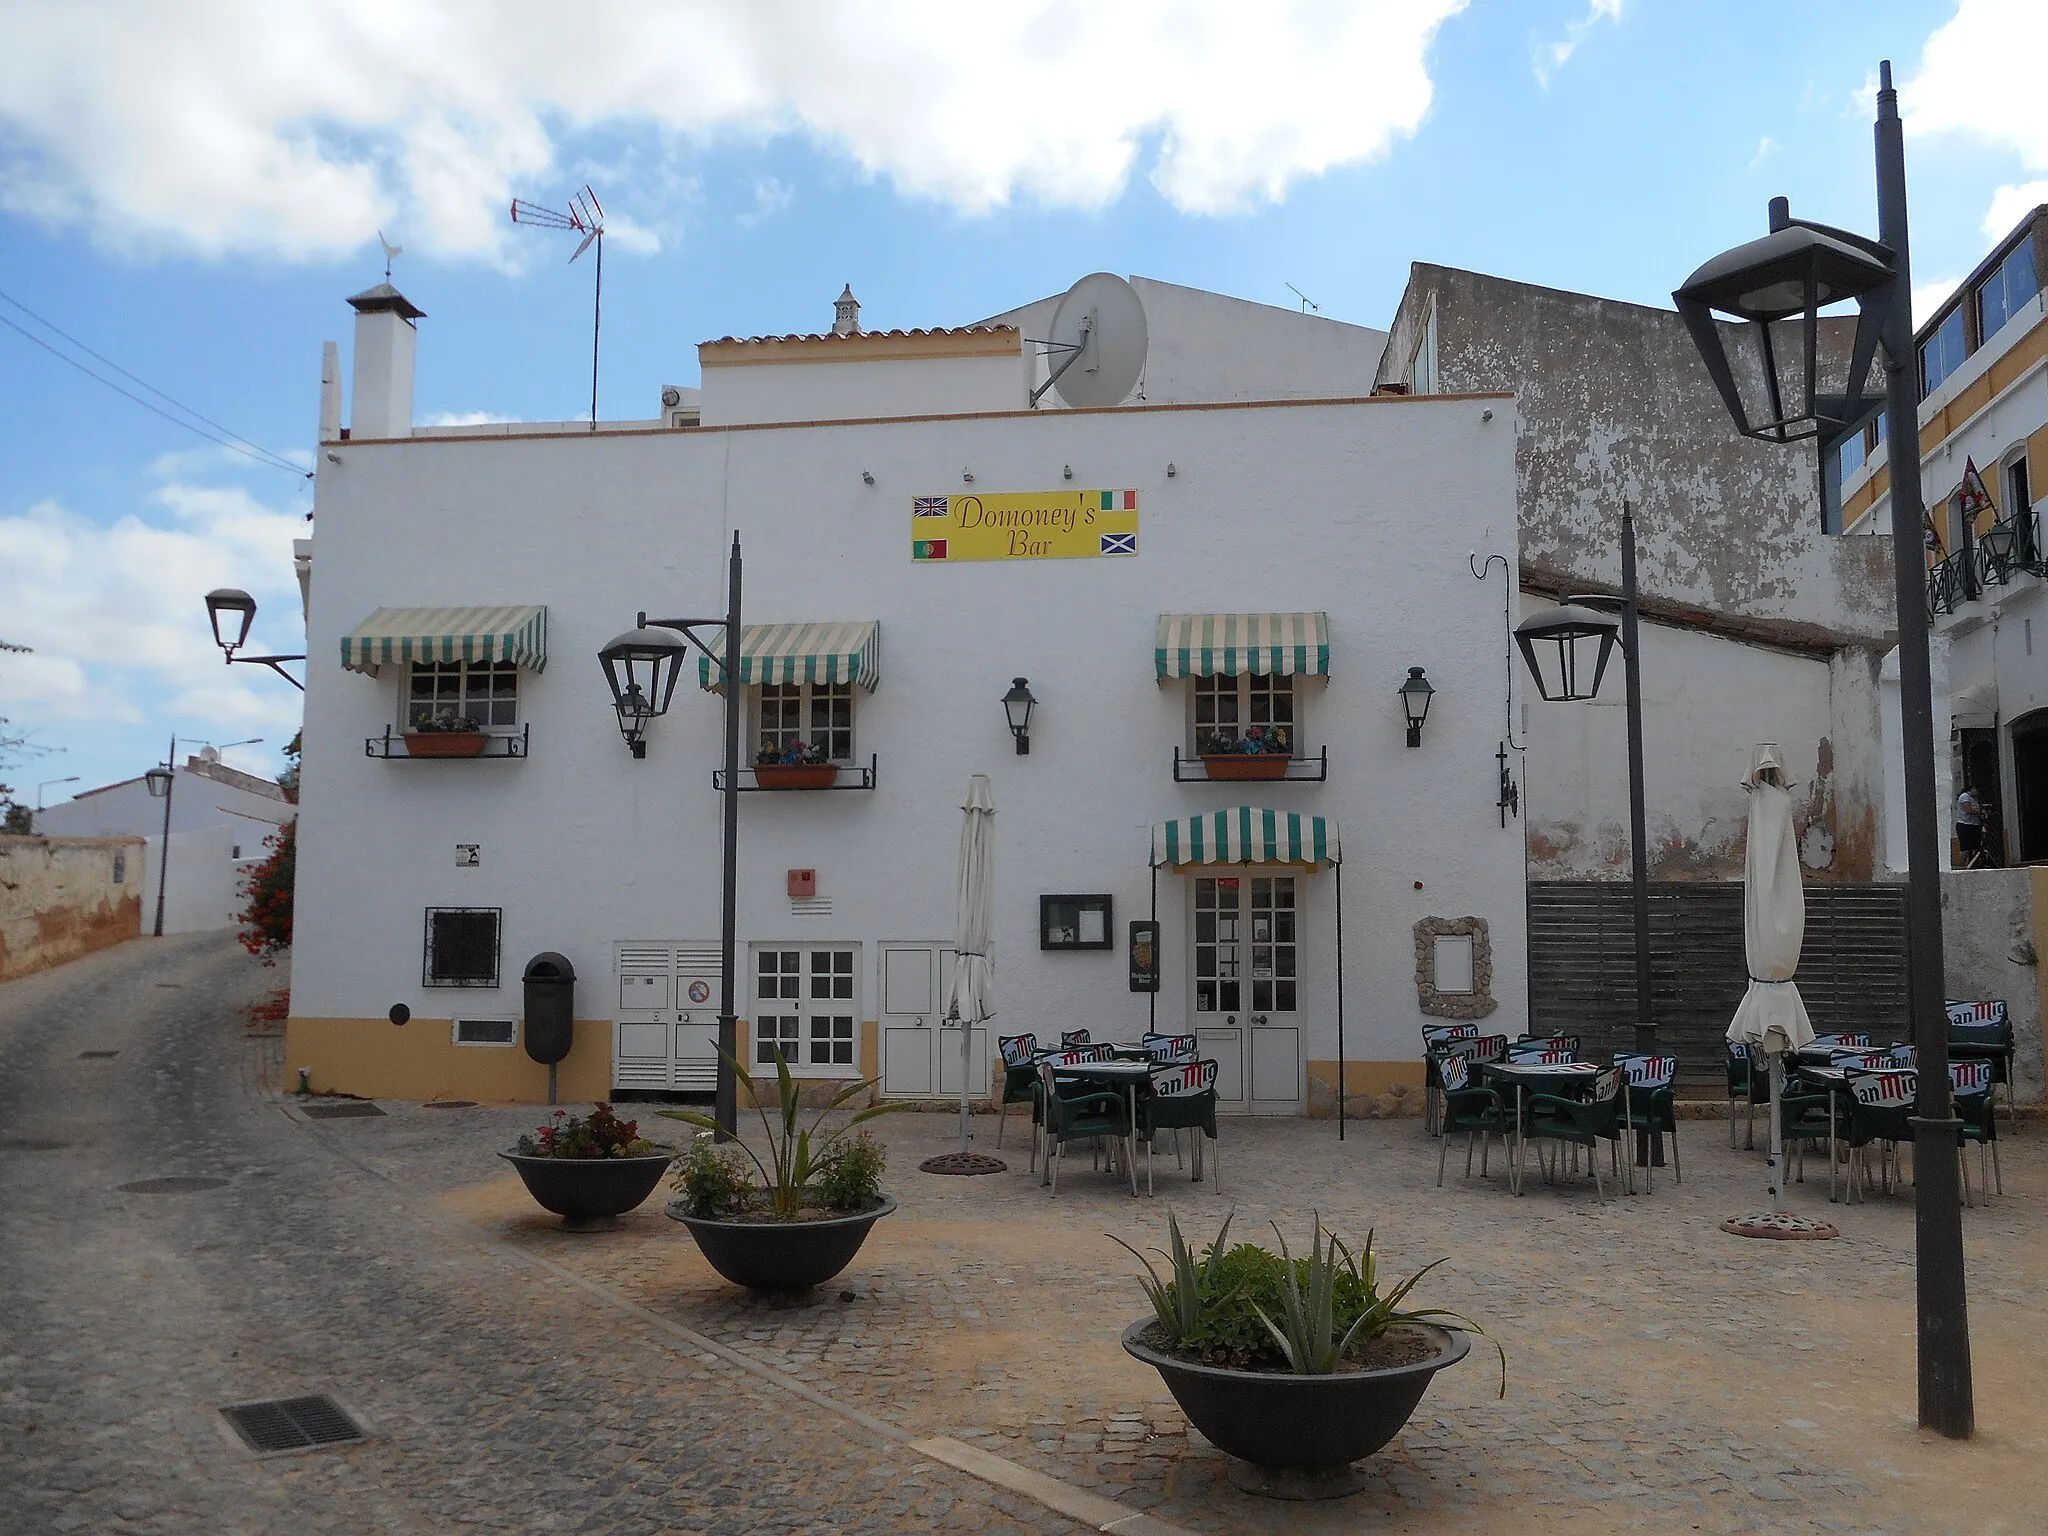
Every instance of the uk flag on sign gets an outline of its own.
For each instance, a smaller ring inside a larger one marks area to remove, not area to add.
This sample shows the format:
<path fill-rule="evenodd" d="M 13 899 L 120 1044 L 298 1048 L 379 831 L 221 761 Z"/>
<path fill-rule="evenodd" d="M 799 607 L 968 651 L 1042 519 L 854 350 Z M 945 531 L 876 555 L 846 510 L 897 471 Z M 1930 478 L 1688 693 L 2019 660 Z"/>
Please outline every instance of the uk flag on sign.
<path fill-rule="evenodd" d="M 1137 533 L 1112 533 L 1106 532 L 1100 535 L 1100 547 L 1099 552 L 1101 556 L 1134 556 L 1137 552 Z"/>
<path fill-rule="evenodd" d="M 944 496 L 913 497 L 913 515 L 918 518 L 929 517 L 944 517 L 948 515 L 948 497 Z"/>

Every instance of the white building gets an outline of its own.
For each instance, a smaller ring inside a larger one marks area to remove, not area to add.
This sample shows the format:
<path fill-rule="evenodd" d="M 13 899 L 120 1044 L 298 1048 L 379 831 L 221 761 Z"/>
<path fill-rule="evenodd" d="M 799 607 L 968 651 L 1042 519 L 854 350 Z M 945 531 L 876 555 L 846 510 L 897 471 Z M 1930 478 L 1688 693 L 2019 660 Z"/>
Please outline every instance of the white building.
<path fill-rule="evenodd" d="M 865 333 L 844 307 L 834 334 L 706 343 L 700 395 L 647 422 L 412 431 L 410 365 L 420 312 L 387 286 L 360 296 L 350 429 L 328 370 L 314 540 L 289 1064 L 322 1088 L 417 1097 L 540 1098 L 547 1075 L 520 1050 L 521 967 L 543 950 L 566 954 L 576 969 L 576 1044 L 560 1068 L 563 1098 L 709 1085 L 719 925 L 721 704 L 695 663 L 638 760 L 626 748 L 595 653 L 635 617 L 722 614 L 734 534 L 745 554 L 745 739 L 820 743 L 836 767 L 831 790 L 764 792 L 743 768 L 738 848 L 742 1051 L 782 1041 L 815 1079 L 878 1075 L 893 1096 L 957 1091 L 941 1011 L 963 792 L 971 772 L 990 772 L 996 797 L 996 1033 L 1195 1031 L 1234 1109 L 1287 1114 L 1330 1107 L 1341 1055 L 1352 1100 L 1419 1078 L 1418 1030 L 1432 1012 L 1519 1033 L 1526 1000 L 1523 837 L 1497 815 L 1501 593 L 1471 579 L 1472 554 L 1515 556 L 1515 406 L 1507 395 L 1368 399 L 1381 333 L 1141 282 L 1151 334 L 1147 371 L 1125 404 L 1086 411 L 1028 402 L 1045 373 L 1039 305 L 960 330 Z M 1286 782 L 1215 782 L 1199 757 L 1210 718 L 1292 720 Z M 481 756 L 422 758 L 405 727 L 431 714 L 477 726 Z M 1130 990 L 1127 924 L 1157 912 L 1165 957 L 1156 995 Z M 1412 750 L 1397 689 L 1420 666 L 1437 692 Z M 1026 755 L 1015 749 L 1000 700 L 1019 676 L 1037 699 Z M 978 1086 L 992 1041 L 974 1042 Z"/>
<path fill-rule="evenodd" d="M 170 854 L 163 886 L 163 931 L 168 934 L 234 927 L 245 904 L 242 888 L 250 867 L 269 855 L 269 840 L 298 813 L 275 782 L 231 768 L 205 749 L 176 768 L 170 801 Z M 142 837 L 145 841 L 144 868 L 130 878 L 142 893 L 144 931 L 155 929 L 166 801 L 151 796 L 141 776 L 88 791 L 35 813 L 35 832 L 52 837 Z"/>

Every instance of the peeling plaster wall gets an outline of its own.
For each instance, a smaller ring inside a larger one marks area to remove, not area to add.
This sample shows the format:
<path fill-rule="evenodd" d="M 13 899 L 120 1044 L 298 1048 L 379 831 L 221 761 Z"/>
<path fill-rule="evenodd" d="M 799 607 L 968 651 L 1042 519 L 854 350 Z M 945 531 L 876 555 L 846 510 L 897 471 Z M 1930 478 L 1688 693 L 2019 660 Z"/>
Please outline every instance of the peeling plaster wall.
<path fill-rule="evenodd" d="M 2014 1099 L 2038 1104 L 2043 1097 L 2043 1035 L 2038 963 L 2036 901 L 2042 871 L 2023 869 L 1948 871 L 1941 876 L 1945 997 L 1957 1000 L 2005 1000 L 2016 1047 Z"/>
<path fill-rule="evenodd" d="M 140 934 L 142 847 L 139 839 L 0 836 L 0 981 L 47 969 Z"/>

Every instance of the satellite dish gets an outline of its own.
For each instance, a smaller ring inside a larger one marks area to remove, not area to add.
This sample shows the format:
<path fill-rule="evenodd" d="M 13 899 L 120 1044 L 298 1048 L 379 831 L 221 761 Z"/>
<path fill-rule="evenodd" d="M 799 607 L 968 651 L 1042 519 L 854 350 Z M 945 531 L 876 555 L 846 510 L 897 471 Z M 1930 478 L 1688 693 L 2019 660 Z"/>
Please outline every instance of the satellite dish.
<path fill-rule="evenodd" d="M 1144 368 L 1148 346 L 1148 326 L 1142 301 L 1129 283 L 1113 274 L 1100 272 L 1083 277 L 1070 288 L 1055 311 L 1049 338 L 1052 371 L 1047 383 L 1069 407 L 1079 408 L 1112 407 L 1126 400 Z"/>
<path fill-rule="evenodd" d="M 211 745 L 202 747 L 198 755 L 201 761 L 211 764 L 217 764 L 220 760 L 220 752 Z"/>

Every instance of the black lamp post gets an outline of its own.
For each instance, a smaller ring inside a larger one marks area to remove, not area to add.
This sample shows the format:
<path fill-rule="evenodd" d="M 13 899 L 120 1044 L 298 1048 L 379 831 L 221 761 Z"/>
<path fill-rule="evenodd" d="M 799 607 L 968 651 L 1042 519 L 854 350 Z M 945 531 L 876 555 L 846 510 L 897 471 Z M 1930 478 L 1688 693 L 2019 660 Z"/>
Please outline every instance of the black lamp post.
<path fill-rule="evenodd" d="M 1419 748 L 1423 728 L 1435 689 L 1426 679 L 1424 667 L 1409 667 L 1407 678 L 1397 690 L 1404 712 L 1407 727 L 1406 744 L 1408 748 Z"/>
<path fill-rule="evenodd" d="M 222 588 L 207 592 L 205 602 L 216 643 L 223 651 L 226 664 L 240 662 L 266 665 L 303 693 L 304 685 L 284 670 L 280 663 L 306 660 L 304 655 L 262 655 L 238 656 L 234 653 L 245 644 L 257 610 L 257 603 L 249 593 L 240 589 Z M 232 629 L 232 637 L 222 629 L 224 617 Z"/>
<path fill-rule="evenodd" d="M 1015 740 L 1015 749 L 1018 755 L 1028 755 L 1030 749 L 1029 734 L 1029 723 L 1036 701 L 1028 687 L 1026 677 L 1014 677 L 1012 686 L 1001 699 L 1008 725 Z"/>
<path fill-rule="evenodd" d="M 1877 347 L 1882 343 L 1895 580 L 1908 863 L 1908 994 L 1920 1066 L 1914 1117 L 1919 1421 L 1954 1439 L 1973 1434 L 1974 1412 L 1954 1118 L 1948 1060 L 1927 598 L 1918 537 L 1925 517 L 1920 467 L 1918 369 L 1913 337 L 1906 186 L 1902 131 L 1889 61 L 1881 63 L 1875 136 L 1879 239 L 1791 218 L 1785 198 L 1771 201 L 1771 235 L 1711 260 L 1673 295 L 1740 433 L 1782 443 L 1815 436 L 1826 453 L 1872 413 L 1863 392 Z M 1849 367 L 1839 392 L 1819 387 L 1819 309 L 1852 298 L 1860 311 Z M 1740 380 L 1730 363 L 1717 310 L 1748 322 L 1759 343 L 1759 365 Z M 1772 342 L 1772 326 L 1796 327 L 1799 344 L 1789 361 Z M 1763 390 L 1764 404 L 1753 412 L 1742 384 Z M 1785 377 L 1788 361 L 1805 374 Z"/>
<path fill-rule="evenodd" d="M 175 779 L 176 736 L 171 741 L 166 763 L 150 769 L 144 775 L 149 794 L 164 801 L 163 829 L 159 855 L 159 880 L 153 934 L 157 938 L 163 935 L 172 808 Z"/>
<path fill-rule="evenodd" d="M 1621 532 L 1622 594 L 1619 600 L 1602 596 L 1577 596 L 1518 625 L 1514 635 L 1541 697 L 1547 701 L 1595 699 L 1618 635 L 1623 653 L 1626 690 L 1636 1002 L 1634 1030 L 1636 1052 L 1655 1055 L 1658 1045 L 1651 989 L 1646 821 L 1639 660 L 1635 532 L 1630 504 L 1624 501 Z M 1643 1136 L 1638 1140 L 1638 1159 L 1661 1163 L 1662 1143 Z M 1588 606 L 1594 603 L 1619 606 L 1619 620 Z"/>
<path fill-rule="evenodd" d="M 736 1128 L 736 1083 L 732 1067 L 737 1054 L 736 1005 L 736 861 L 741 677 L 743 673 L 741 607 L 742 585 L 741 540 L 735 530 L 729 554 L 727 614 L 722 618 L 650 619 L 644 611 L 637 615 L 635 629 L 617 637 L 599 652 L 623 736 L 636 760 L 646 758 L 646 724 L 667 712 L 690 642 L 703 651 L 717 668 L 725 696 L 722 851 L 721 999 L 714 1115 L 726 1140 Z"/>

